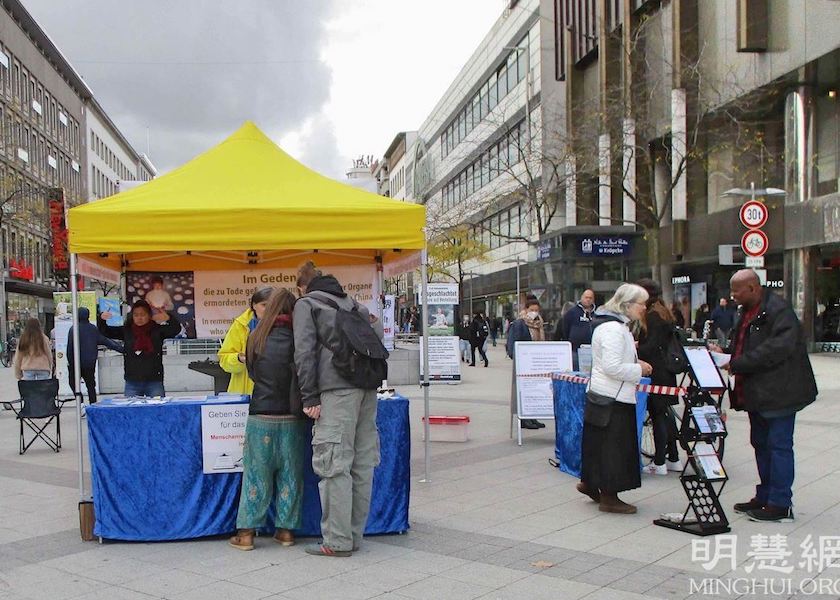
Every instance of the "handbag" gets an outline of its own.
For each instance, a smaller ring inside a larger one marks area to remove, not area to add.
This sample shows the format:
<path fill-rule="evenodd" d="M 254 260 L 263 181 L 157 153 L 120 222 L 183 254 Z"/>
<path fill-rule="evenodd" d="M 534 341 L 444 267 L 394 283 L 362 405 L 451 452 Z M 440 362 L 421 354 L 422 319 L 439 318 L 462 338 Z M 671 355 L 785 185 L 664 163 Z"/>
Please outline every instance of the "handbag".
<path fill-rule="evenodd" d="M 613 397 L 593 392 L 589 388 L 586 392 L 586 401 L 584 411 L 583 419 L 585 423 L 598 428 L 604 428 L 608 426 L 610 421 L 613 406 L 619 393 L 623 387 L 624 383 L 623 381 L 615 397 Z"/>
<path fill-rule="evenodd" d="M 664 360 L 665 369 L 669 372 L 676 375 L 682 374 L 688 370 L 688 363 L 683 346 L 685 341 L 676 327 L 672 326 L 668 339 L 664 348 L 662 348 Z"/>

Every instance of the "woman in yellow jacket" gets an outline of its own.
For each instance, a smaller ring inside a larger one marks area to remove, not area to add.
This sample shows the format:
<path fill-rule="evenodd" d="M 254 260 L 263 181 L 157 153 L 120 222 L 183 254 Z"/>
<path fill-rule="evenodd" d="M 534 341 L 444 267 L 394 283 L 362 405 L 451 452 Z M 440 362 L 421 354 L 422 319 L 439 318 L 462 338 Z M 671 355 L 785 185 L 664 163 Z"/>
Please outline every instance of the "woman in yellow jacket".
<path fill-rule="evenodd" d="M 228 392 L 251 395 L 255 383 L 249 378 L 246 366 L 246 348 L 248 336 L 256 327 L 265 310 L 267 302 L 274 289 L 269 286 L 258 290 L 251 296 L 249 308 L 241 314 L 234 320 L 225 337 L 221 348 L 218 353 L 220 365 L 223 370 L 231 374 Z"/>

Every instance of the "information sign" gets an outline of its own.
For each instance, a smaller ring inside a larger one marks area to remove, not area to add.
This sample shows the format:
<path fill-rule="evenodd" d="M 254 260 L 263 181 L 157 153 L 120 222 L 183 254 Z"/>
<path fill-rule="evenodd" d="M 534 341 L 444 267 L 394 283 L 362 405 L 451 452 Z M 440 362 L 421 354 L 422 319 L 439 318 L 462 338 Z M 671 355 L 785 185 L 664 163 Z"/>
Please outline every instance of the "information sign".
<path fill-rule="evenodd" d="M 552 374 L 556 372 L 568 372 L 573 370 L 572 347 L 570 342 L 527 342 L 521 341 L 515 343 L 514 351 L 515 355 L 517 399 L 518 414 L 519 418 L 554 418 Z"/>
<path fill-rule="evenodd" d="M 243 471 L 243 454 L 245 439 L 245 432 L 249 410 L 247 404 L 217 404 L 201 406 L 202 447 L 203 473 L 207 474 L 239 472 Z"/>

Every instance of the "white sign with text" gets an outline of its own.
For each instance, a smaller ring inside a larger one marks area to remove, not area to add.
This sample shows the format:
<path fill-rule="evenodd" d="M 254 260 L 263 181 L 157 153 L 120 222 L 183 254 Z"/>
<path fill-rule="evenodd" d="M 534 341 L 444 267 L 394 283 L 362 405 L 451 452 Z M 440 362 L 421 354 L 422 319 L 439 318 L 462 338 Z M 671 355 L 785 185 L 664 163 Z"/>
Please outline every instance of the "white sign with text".
<path fill-rule="evenodd" d="M 239 472 L 243 471 L 243 458 L 245 435 L 249 406 L 248 404 L 218 404 L 201 406 L 202 446 L 203 474 L 209 474 Z"/>
<path fill-rule="evenodd" d="M 554 418 L 552 374 L 556 372 L 568 372 L 573 370 L 572 347 L 570 342 L 531 342 L 517 341 L 514 347 L 516 373 L 518 418 Z"/>
<path fill-rule="evenodd" d="M 433 336 L 428 336 L 429 344 L 429 382 L 459 382 L 461 378 L 461 360 L 459 346 L 459 338 L 454 336 Z M 420 375 L 422 380 L 424 369 L 423 354 L 421 349 L 420 358 Z M 423 336 L 420 340 L 422 349 Z"/>

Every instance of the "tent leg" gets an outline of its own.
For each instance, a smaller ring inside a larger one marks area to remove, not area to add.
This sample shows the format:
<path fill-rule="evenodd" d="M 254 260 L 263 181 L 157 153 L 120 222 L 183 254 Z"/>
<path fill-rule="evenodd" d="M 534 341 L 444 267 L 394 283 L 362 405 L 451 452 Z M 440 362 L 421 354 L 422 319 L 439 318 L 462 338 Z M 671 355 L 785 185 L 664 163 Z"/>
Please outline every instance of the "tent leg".
<path fill-rule="evenodd" d="M 421 276 L 422 323 L 421 350 L 423 358 L 422 382 L 424 401 L 424 463 L 425 467 L 424 478 L 421 482 L 430 483 L 430 424 L 429 371 L 428 322 L 429 318 L 427 296 L 427 250 L 425 246 L 422 253 Z"/>
<path fill-rule="evenodd" d="M 72 315 L 75 325 L 73 329 L 73 362 L 74 366 L 73 379 L 75 383 L 75 397 L 77 405 L 76 423 L 78 455 L 78 480 L 80 501 L 86 501 L 84 482 L 84 453 L 83 448 L 84 444 L 81 419 L 81 412 L 83 408 L 83 396 L 81 391 L 80 352 L 78 318 L 78 303 L 77 260 L 76 254 L 70 254 L 70 281 L 72 304 Z"/>

